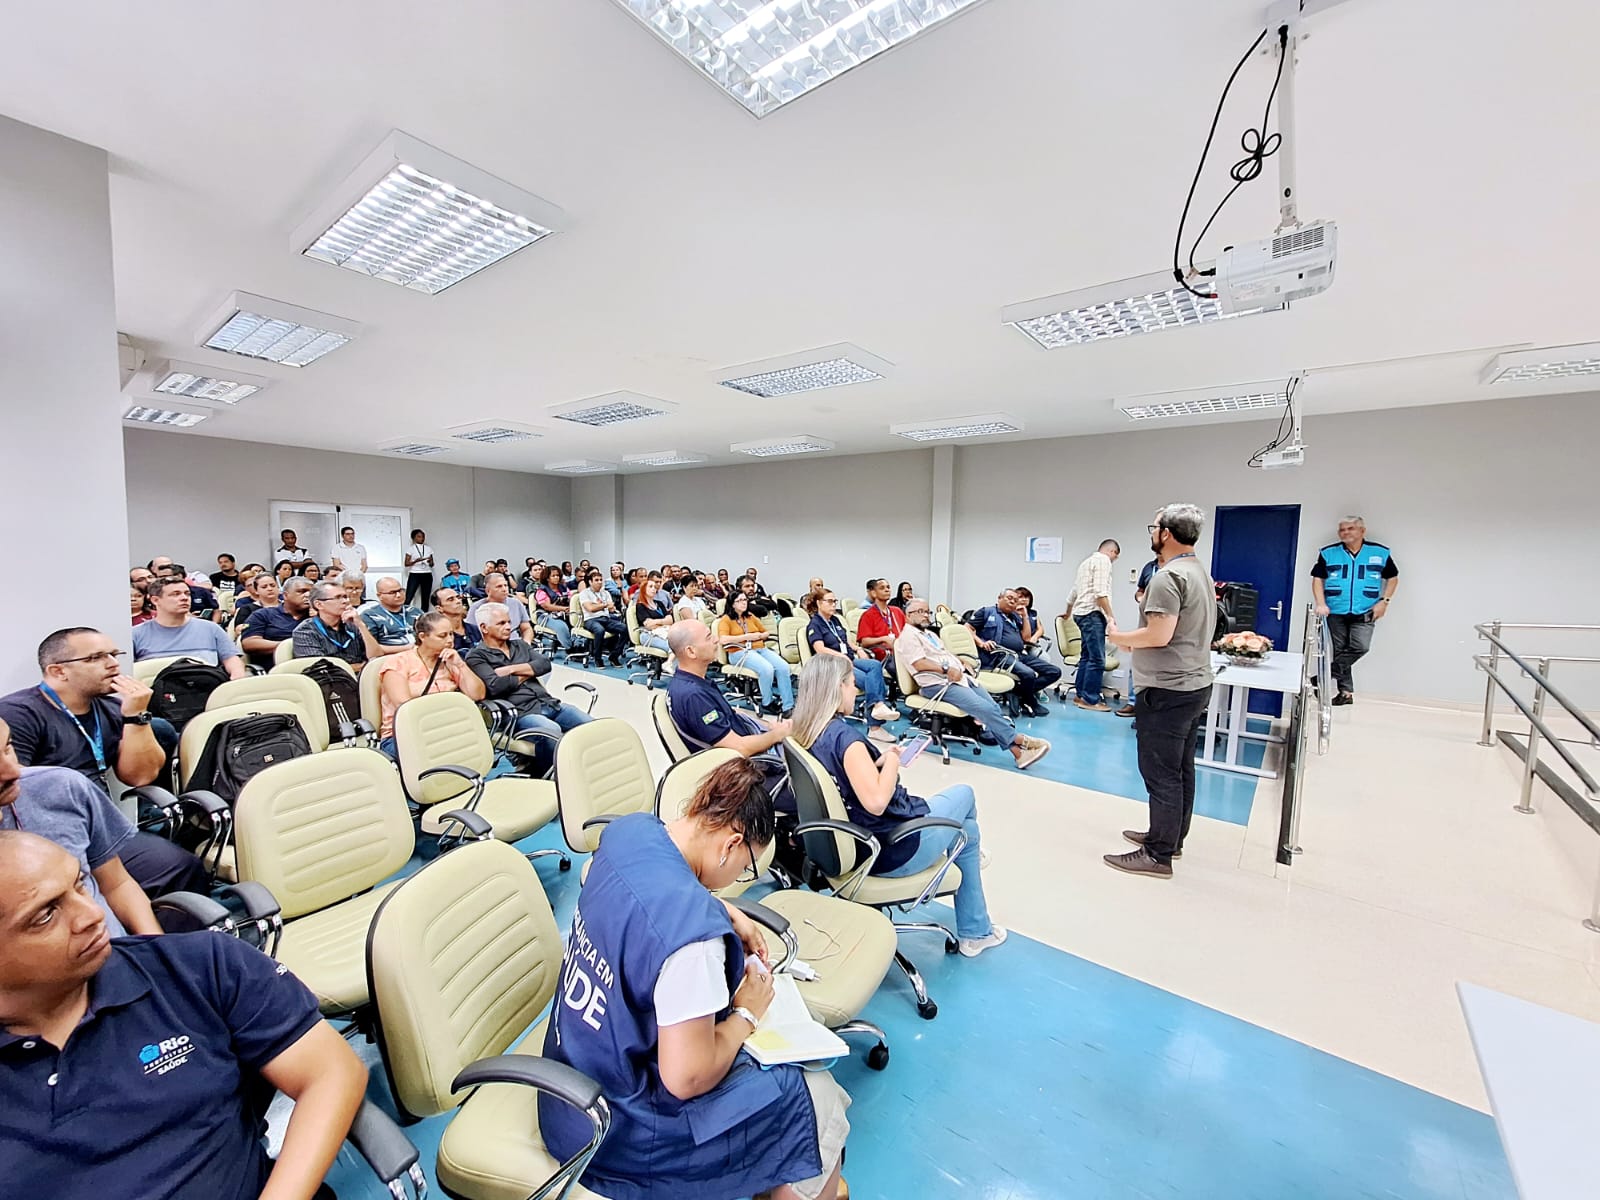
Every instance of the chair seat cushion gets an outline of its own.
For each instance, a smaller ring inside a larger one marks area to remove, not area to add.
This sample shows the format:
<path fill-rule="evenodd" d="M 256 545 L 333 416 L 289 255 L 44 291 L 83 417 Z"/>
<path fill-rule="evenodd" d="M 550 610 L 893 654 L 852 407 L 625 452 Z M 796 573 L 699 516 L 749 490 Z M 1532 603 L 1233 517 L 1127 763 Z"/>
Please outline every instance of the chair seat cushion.
<path fill-rule="evenodd" d="M 918 694 L 906 697 L 906 704 L 914 710 L 926 711 L 954 718 L 962 718 L 968 716 L 964 711 L 946 702 L 931 700 Z"/>
<path fill-rule="evenodd" d="M 559 806 L 553 781 L 508 777 L 488 781 L 482 798 L 475 811 L 492 825 L 496 840 L 510 842 L 518 841 L 557 818 Z M 429 807 L 423 814 L 421 828 L 424 833 L 436 835 L 442 831 L 444 814 L 465 804 L 466 795 Z"/>
<path fill-rule="evenodd" d="M 368 1003 L 369 993 L 365 965 L 365 943 L 373 915 L 389 891 L 398 885 L 398 881 L 287 923 L 276 957 L 316 996 L 323 1013 L 345 1012 Z"/>
<path fill-rule="evenodd" d="M 813 1018 L 832 1028 L 858 1017 L 877 990 L 894 958 L 897 943 L 892 921 L 874 908 L 800 889 L 782 889 L 763 897 L 760 903 L 788 919 L 799 941 L 799 958 L 814 967 L 820 977 L 814 981 L 798 981 L 798 988 Z"/>
<path fill-rule="evenodd" d="M 892 877 L 877 875 L 866 876 L 857 887 L 846 889 L 847 897 L 859 904 L 882 907 L 915 901 L 937 870 L 936 866 L 912 875 Z M 942 880 L 936 894 L 941 897 L 952 895 L 958 890 L 961 878 L 960 868 L 952 865 Z M 837 885 L 845 882 L 842 878 L 833 882 Z"/>
<path fill-rule="evenodd" d="M 977 675 L 977 682 L 983 689 L 991 694 L 1002 694 L 1012 691 L 1015 686 L 1015 679 L 1010 675 L 1002 672 L 988 671 L 979 671 Z"/>
<path fill-rule="evenodd" d="M 438 1184 L 449 1194 L 479 1200 L 527 1200 L 561 1165 L 544 1147 L 538 1127 L 538 1090 L 517 1084 L 490 1084 L 479 1088 L 461 1107 L 443 1132 L 436 1160 Z M 539 1022 L 513 1053 L 537 1054 L 544 1046 L 546 1021 Z M 578 1184 L 567 1195 L 578 1200 L 603 1200 L 599 1195 Z"/>

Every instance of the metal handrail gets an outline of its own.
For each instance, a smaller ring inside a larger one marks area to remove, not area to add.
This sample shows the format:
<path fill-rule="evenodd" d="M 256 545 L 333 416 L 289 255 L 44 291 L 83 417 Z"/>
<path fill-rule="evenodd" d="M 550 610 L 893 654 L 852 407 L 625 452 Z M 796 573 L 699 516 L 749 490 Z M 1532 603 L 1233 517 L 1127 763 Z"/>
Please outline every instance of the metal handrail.
<path fill-rule="evenodd" d="M 1540 658 L 1541 669 L 1535 673 L 1539 680 L 1537 696 L 1531 706 L 1510 690 L 1510 686 L 1501 676 L 1483 661 L 1488 656 L 1476 655 L 1473 660 L 1499 686 L 1539 735 L 1552 745 L 1593 796 L 1600 795 L 1600 783 L 1565 747 L 1565 740 L 1557 737 L 1543 720 L 1543 699 L 1554 694 L 1547 682 L 1548 662 Z M 1518 811 L 1533 812 L 1525 797 Z M 1530 759 L 1536 758 L 1537 748 L 1530 745 Z"/>
<path fill-rule="evenodd" d="M 1317 751 L 1319 756 L 1328 754 L 1332 727 L 1332 712 L 1328 701 L 1332 694 L 1329 669 L 1332 655 L 1331 638 L 1324 619 L 1317 614 L 1313 606 L 1307 605 L 1303 643 L 1303 669 L 1300 699 L 1301 720 L 1292 723 L 1295 746 L 1286 750 L 1286 755 L 1296 761 L 1303 759 L 1306 737 L 1304 714 L 1307 705 L 1315 698 L 1318 710 L 1317 727 L 1318 732 Z M 1288 826 L 1282 847 L 1291 856 L 1301 853 L 1299 838 L 1305 773 L 1303 767 L 1292 772 L 1286 783 L 1284 800 L 1288 813 Z"/>
<path fill-rule="evenodd" d="M 1488 640 L 1495 651 L 1511 659 L 1529 677 L 1537 673 L 1523 658 L 1509 648 L 1499 636 L 1500 630 L 1519 627 L 1497 622 L 1475 625 L 1475 630 L 1481 638 Z M 1538 685 L 1596 739 L 1600 741 L 1600 726 L 1544 677 Z M 1487 689 L 1484 736 L 1479 744 L 1491 744 L 1486 740 L 1492 732 L 1492 689 Z M 1600 626 L 1546 626 L 1529 628 L 1557 628 L 1600 632 Z M 1560 660 L 1554 656 L 1537 656 L 1546 666 L 1543 674 L 1547 675 L 1549 663 Z M 1481 668 L 1487 673 L 1497 666 L 1497 654 L 1491 654 L 1489 666 Z M 1475 664 L 1485 656 L 1474 655 Z"/>

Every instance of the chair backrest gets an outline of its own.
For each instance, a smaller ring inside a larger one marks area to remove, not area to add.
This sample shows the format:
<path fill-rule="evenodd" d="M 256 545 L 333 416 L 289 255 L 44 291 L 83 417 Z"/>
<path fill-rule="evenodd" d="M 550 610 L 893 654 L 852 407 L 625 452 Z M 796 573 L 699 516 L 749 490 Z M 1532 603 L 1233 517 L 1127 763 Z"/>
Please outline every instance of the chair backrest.
<path fill-rule="evenodd" d="M 665 750 L 672 761 L 677 762 L 689 757 L 693 751 L 678 731 L 671 715 L 669 696 L 666 691 L 658 689 L 651 692 L 651 709 L 652 721 Z"/>
<path fill-rule="evenodd" d="M 211 693 L 206 706 L 208 710 L 239 705 L 247 705 L 256 700 L 275 699 L 287 701 L 298 706 L 301 726 L 314 746 L 326 747 L 330 741 L 326 706 L 321 689 L 315 682 L 301 674 L 268 674 L 227 681 Z"/>
<path fill-rule="evenodd" d="M 458 1072 L 479 1059 L 504 1053 L 538 1018 L 557 992 L 564 944 L 535 868 L 515 847 L 494 840 L 468 844 L 437 858 L 393 890 L 376 910 L 367 938 L 366 963 L 369 991 L 379 1013 L 379 1042 L 392 1093 L 403 1115 L 421 1118 L 452 1110 L 467 1098 L 450 1087 Z"/>
<path fill-rule="evenodd" d="M 802 667 L 815 656 L 815 652 L 807 635 L 807 629 L 810 620 L 809 616 L 794 618 L 803 622 L 799 629 L 796 640 L 796 644 L 799 656 L 799 662 Z"/>
<path fill-rule="evenodd" d="M 655 814 L 663 821 L 672 821 L 682 816 L 703 780 L 713 771 L 725 763 L 741 757 L 737 751 L 712 747 L 671 765 L 658 784 L 655 795 Z M 737 881 L 727 887 L 713 890 L 715 895 L 729 897 L 741 895 L 754 881 Z M 775 839 L 756 858 L 757 875 L 765 871 L 772 861 L 776 847 Z"/>
<path fill-rule="evenodd" d="M 798 607 L 798 602 L 792 594 L 786 593 L 775 593 L 772 598 L 775 600 L 781 600 L 785 601 L 794 607 Z"/>
<path fill-rule="evenodd" d="M 947 604 L 940 603 L 934 607 L 933 622 L 934 626 L 941 629 L 948 624 L 953 624 L 957 622 L 956 615 Z"/>
<path fill-rule="evenodd" d="M 759 618 L 769 638 L 775 642 L 777 637 L 780 625 L 780 618 L 773 612 Z"/>
<path fill-rule="evenodd" d="M 862 604 L 860 600 L 854 597 L 846 596 L 842 602 L 842 607 L 843 611 L 846 615 L 861 608 Z"/>
<path fill-rule="evenodd" d="M 1081 654 L 1082 636 L 1075 620 L 1068 617 L 1058 615 L 1055 620 L 1058 650 L 1065 660 L 1076 660 Z"/>
<path fill-rule="evenodd" d="M 316 663 L 325 661 L 333 664 L 355 677 L 357 672 L 352 664 L 340 658 L 320 657 L 294 658 L 276 663 L 268 673 L 273 675 L 303 673 L 311 669 Z"/>
<path fill-rule="evenodd" d="M 640 642 L 641 628 L 638 619 L 636 606 L 628 603 L 625 607 L 625 617 L 630 643 L 637 648 Z"/>
<path fill-rule="evenodd" d="M 152 683 L 164 668 L 188 656 L 179 655 L 150 658 L 135 661 L 131 667 L 132 677 L 147 685 Z"/>
<path fill-rule="evenodd" d="M 836 783 L 821 763 L 796 741 L 790 737 L 783 743 L 790 770 L 790 778 L 797 803 L 797 814 L 800 823 L 825 820 L 849 821 L 848 813 Z M 865 850 L 853 837 L 829 831 L 815 831 L 801 835 L 806 857 L 830 878 L 838 878 L 853 868 Z"/>
<path fill-rule="evenodd" d="M 468 790 L 471 785 L 455 775 L 442 774 L 423 781 L 422 773 L 436 766 L 455 765 L 485 776 L 495 763 L 494 749 L 480 710 L 469 698 L 458 692 L 439 692 L 414 698 L 396 710 L 393 734 L 406 793 L 413 801 L 427 805 L 441 802 Z"/>
<path fill-rule="evenodd" d="M 980 660 L 979 650 L 973 635 L 965 626 L 958 623 L 954 623 L 939 630 L 939 636 L 946 649 L 964 660 L 970 665 L 976 666 Z"/>
<path fill-rule="evenodd" d="M 899 655 L 893 655 L 893 661 L 896 677 L 901 693 L 907 697 L 920 694 L 920 688 L 913 675 L 910 663 L 905 660 L 905 656 Z"/>
<path fill-rule="evenodd" d="M 382 729 L 382 678 L 388 664 L 392 661 L 392 657 L 381 657 L 368 663 L 358 677 L 358 688 L 360 717 L 371 724 L 374 729 Z"/>
<path fill-rule="evenodd" d="M 235 806 L 235 841 L 239 879 L 259 881 L 271 891 L 286 919 L 317 911 L 374 887 L 406 864 L 415 850 L 414 828 L 400 783 L 390 761 L 373 749 L 353 748 L 334 754 L 316 754 L 271 765 L 244 784 Z"/>
<path fill-rule="evenodd" d="M 574 632 L 583 631 L 588 636 L 584 626 L 584 621 L 587 615 L 583 609 L 579 597 L 581 589 L 573 588 L 569 595 L 569 623 Z"/>
<path fill-rule="evenodd" d="M 630 724 L 618 718 L 602 718 L 569 730 L 561 736 L 556 749 L 556 788 L 563 834 L 568 845 L 578 853 L 591 853 L 598 847 L 604 826 L 582 827 L 592 817 L 650 811 L 654 802 L 655 782 L 640 736 Z"/>
<path fill-rule="evenodd" d="M 292 639 L 286 639 L 276 646 L 273 656 L 274 665 L 283 664 L 296 658 Z"/>
<path fill-rule="evenodd" d="M 321 741 L 314 736 L 313 730 L 305 728 L 301 706 L 293 701 L 263 697 L 246 703 L 212 709 L 208 708 L 191 719 L 185 726 L 180 736 L 178 752 L 180 789 L 188 786 L 192 774 L 214 729 L 227 721 L 256 714 L 281 713 L 292 715 L 301 721 L 314 754 L 327 749 L 326 723 L 324 719 Z"/>
<path fill-rule="evenodd" d="M 780 619 L 777 635 L 777 651 L 789 663 L 798 665 L 806 661 L 802 651 L 805 629 L 808 623 L 807 618 L 797 616 Z"/>

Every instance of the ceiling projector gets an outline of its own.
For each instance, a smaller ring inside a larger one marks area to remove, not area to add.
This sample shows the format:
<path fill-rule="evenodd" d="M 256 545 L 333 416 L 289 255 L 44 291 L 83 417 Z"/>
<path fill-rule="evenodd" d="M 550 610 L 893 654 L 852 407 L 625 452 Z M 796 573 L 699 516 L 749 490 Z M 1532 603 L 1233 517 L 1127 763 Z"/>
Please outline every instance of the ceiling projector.
<path fill-rule="evenodd" d="M 1215 262 L 1214 288 L 1222 312 L 1232 314 L 1273 308 L 1321 293 L 1333 283 L 1338 227 L 1330 220 L 1286 228 L 1268 238 L 1223 249 Z"/>

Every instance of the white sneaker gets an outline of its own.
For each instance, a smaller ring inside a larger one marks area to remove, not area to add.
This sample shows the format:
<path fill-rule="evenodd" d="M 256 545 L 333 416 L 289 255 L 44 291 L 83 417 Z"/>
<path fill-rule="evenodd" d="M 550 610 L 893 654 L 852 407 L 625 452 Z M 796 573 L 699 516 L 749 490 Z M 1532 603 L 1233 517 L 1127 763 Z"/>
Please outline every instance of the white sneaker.
<path fill-rule="evenodd" d="M 1022 744 L 1023 753 L 1016 761 L 1019 770 L 1025 770 L 1044 757 L 1049 751 L 1051 747 L 1049 742 L 1043 739 L 1028 738 Z"/>
<path fill-rule="evenodd" d="M 870 715 L 872 720 L 883 722 L 898 720 L 901 714 L 894 708 L 881 702 L 873 706 Z"/>
<path fill-rule="evenodd" d="M 985 950 L 999 945 L 1005 942 L 1008 936 L 1005 928 L 998 924 L 992 924 L 990 934 L 983 938 L 971 939 L 959 938 L 959 951 L 961 955 L 970 958 L 976 957 Z"/>
<path fill-rule="evenodd" d="M 869 729 L 867 735 L 870 740 L 886 744 L 898 744 L 898 739 L 894 733 L 882 726 L 874 726 Z"/>

